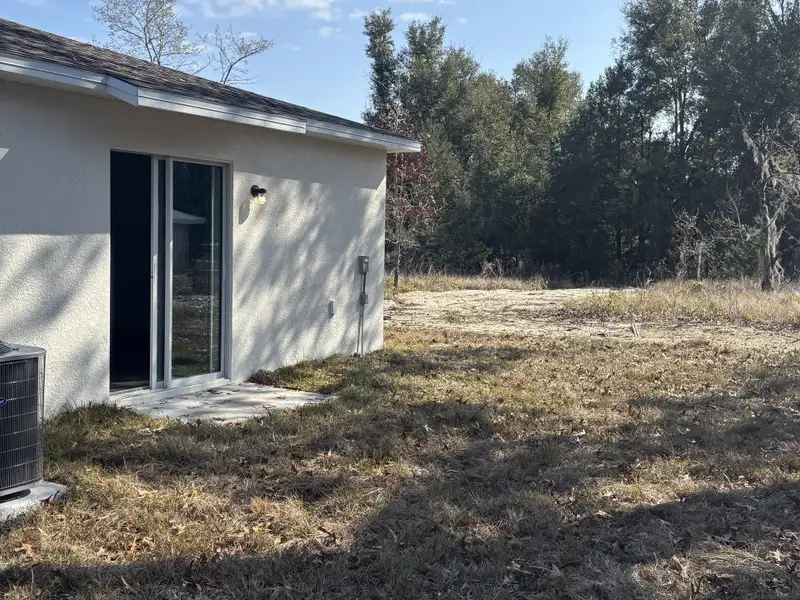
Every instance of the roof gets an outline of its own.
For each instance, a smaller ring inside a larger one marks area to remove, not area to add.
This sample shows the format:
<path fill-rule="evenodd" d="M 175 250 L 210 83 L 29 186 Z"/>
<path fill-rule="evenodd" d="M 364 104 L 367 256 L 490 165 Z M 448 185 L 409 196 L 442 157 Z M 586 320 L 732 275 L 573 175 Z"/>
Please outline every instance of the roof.
<path fill-rule="evenodd" d="M 419 151 L 417 142 L 391 132 L 339 117 L 268 97 L 161 66 L 152 63 L 0 18 L 0 69 L 10 61 L 17 70 L 5 69 L 19 74 L 20 65 L 13 58 L 94 74 L 104 78 L 102 82 L 110 91 L 110 95 L 137 105 L 159 108 L 157 100 L 162 103 L 169 97 L 174 110 L 175 98 L 193 101 L 208 109 L 202 116 L 217 118 L 214 114 L 229 114 L 232 109 L 245 118 L 229 119 L 247 123 L 248 119 L 270 123 L 289 124 L 291 130 L 298 128 L 317 137 L 328 137 L 332 135 L 352 141 L 385 141 L 388 145 L 397 144 L 398 148 L 385 148 L 398 151 Z M 343 131 L 349 135 L 331 133 Z M 313 132 L 305 131 L 309 125 Z M 202 114 L 196 110 L 191 114 Z"/>

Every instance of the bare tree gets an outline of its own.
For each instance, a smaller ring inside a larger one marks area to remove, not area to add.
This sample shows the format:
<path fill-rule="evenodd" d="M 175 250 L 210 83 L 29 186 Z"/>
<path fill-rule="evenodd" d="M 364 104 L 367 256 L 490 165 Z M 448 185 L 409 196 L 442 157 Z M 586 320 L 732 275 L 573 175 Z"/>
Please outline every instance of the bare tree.
<path fill-rule="evenodd" d="M 429 175 L 429 157 L 427 149 L 424 145 L 420 154 L 392 154 L 387 159 L 387 192 L 386 237 L 387 247 L 392 248 L 394 277 L 394 292 L 398 291 L 400 271 L 402 267 L 403 258 L 419 247 L 419 240 L 435 221 L 438 210 Z M 396 129 L 414 139 L 420 139 L 424 136 L 406 121 L 405 127 L 399 125 Z"/>
<path fill-rule="evenodd" d="M 676 277 L 683 280 L 689 273 L 690 266 L 694 267 L 696 280 L 701 280 L 704 272 L 704 267 L 708 261 L 712 245 L 709 240 L 709 236 L 702 230 L 698 212 L 692 213 L 683 210 L 676 216 L 673 228 L 672 252 L 676 260 Z"/>
<path fill-rule="evenodd" d="M 206 48 L 210 62 L 209 67 L 219 75 L 219 81 L 224 84 L 238 84 L 249 83 L 253 81 L 247 74 L 245 67 L 249 59 L 270 50 L 274 45 L 273 41 L 260 36 L 251 36 L 237 32 L 231 27 L 223 31 L 218 24 L 213 33 L 200 35 L 198 39 Z"/>
<path fill-rule="evenodd" d="M 747 186 L 729 192 L 723 212 L 724 229 L 731 232 L 741 240 L 756 247 L 759 259 L 759 276 L 763 291 L 772 291 L 779 287 L 783 279 L 784 270 L 780 260 L 786 252 L 800 245 L 800 241 L 787 232 L 787 225 L 800 218 L 800 124 L 795 121 L 784 127 L 763 125 L 756 131 L 751 131 L 747 125 L 743 125 L 743 137 L 750 159 Z M 789 236 L 787 245 L 784 236 Z"/>
<path fill-rule="evenodd" d="M 176 0 L 104 0 L 93 8 L 94 19 L 107 27 L 108 41 L 105 45 L 110 49 L 143 59 L 155 64 L 177 69 L 182 69 L 195 64 L 201 48 L 190 41 L 188 26 L 181 20 L 176 7 Z"/>
<path fill-rule="evenodd" d="M 249 59 L 274 47 L 272 41 L 259 36 L 249 36 L 238 33 L 231 28 L 223 30 L 217 25 L 213 33 L 198 36 L 193 42 L 190 35 L 190 28 L 181 18 L 176 0 L 102 0 L 93 10 L 95 20 L 106 26 L 108 39 L 105 47 L 160 65 L 197 74 L 209 68 L 216 72 L 222 84 L 248 83 L 252 81 L 248 76 L 245 68 Z"/>

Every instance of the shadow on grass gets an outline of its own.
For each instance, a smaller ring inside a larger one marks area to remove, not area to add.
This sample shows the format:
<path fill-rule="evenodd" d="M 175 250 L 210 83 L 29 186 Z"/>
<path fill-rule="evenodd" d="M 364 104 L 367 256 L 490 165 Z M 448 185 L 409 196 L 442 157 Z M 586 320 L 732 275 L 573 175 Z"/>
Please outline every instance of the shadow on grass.
<path fill-rule="evenodd" d="M 781 550 L 754 556 L 753 547 L 773 539 L 784 549 L 797 544 L 798 510 L 786 518 L 785 506 L 799 502 L 797 485 L 725 493 L 707 492 L 692 494 L 683 500 L 608 516 L 587 515 L 570 521 L 544 503 L 512 501 L 515 510 L 526 509 L 515 530 L 498 537 L 483 536 L 475 524 L 480 514 L 464 517 L 460 525 L 442 520 L 441 505 L 455 499 L 440 487 L 410 491 L 401 499 L 388 505 L 362 530 L 353 548 L 290 549 L 267 556 L 239 556 L 209 555 L 196 559 L 179 558 L 90 567 L 41 563 L 31 568 L 5 571 L 8 582 L 30 587 L 44 598 L 455 598 L 749 598 L 796 598 L 799 590 L 796 559 L 780 559 Z M 487 501 L 479 492 L 473 499 Z"/>
<path fill-rule="evenodd" d="M 328 374 L 313 383 L 340 391 L 340 401 L 232 427 L 156 423 L 102 406 L 65 415 L 50 431 L 51 460 L 100 467 L 109 475 L 132 474 L 155 490 L 195 481 L 223 491 L 226 501 L 240 506 L 255 497 L 278 503 L 291 499 L 339 518 L 332 506 L 386 486 L 385 499 L 370 505 L 365 517 L 346 523 L 350 539 L 305 540 L 265 553 L 231 555 L 211 549 L 195 554 L 115 565 L 77 566 L 45 562 L 0 573 L 0 583 L 47 598 L 585 598 L 791 598 L 800 596 L 800 487 L 795 477 L 800 423 L 797 401 L 789 394 L 797 382 L 765 373 L 752 374 L 743 395 L 710 394 L 699 398 L 645 397 L 628 401 L 624 420 L 591 431 L 559 431 L 547 410 L 498 402 L 436 402 L 421 398 L 412 378 L 448 374 L 476 374 L 506 371 L 531 355 L 493 347 L 419 352 L 382 351 L 366 366 L 342 360 L 327 364 Z M 649 505 L 638 498 L 657 468 L 673 469 L 678 477 L 712 482 L 703 490 L 664 482 L 666 500 Z M 275 384 L 320 376 L 307 365 L 273 375 Z M 385 474 L 390 464 L 403 465 L 411 474 L 397 481 Z M 339 461 L 326 468 L 326 456 Z"/>

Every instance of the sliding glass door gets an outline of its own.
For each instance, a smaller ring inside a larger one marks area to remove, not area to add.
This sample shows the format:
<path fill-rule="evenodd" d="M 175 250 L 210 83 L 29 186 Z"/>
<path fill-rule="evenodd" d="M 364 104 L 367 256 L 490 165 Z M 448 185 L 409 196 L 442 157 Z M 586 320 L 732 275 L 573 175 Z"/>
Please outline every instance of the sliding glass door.
<path fill-rule="evenodd" d="M 221 356 L 222 226 L 222 167 L 188 162 L 172 161 L 172 202 L 171 217 L 172 249 L 172 348 L 171 367 L 173 380 L 222 372 Z"/>
<path fill-rule="evenodd" d="M 153 158 L 153 169 L 157 176 L 152 199 L 155 216 L 151 230 L 154 240 L 151 249 L 153 256 L 151 375 L 151 388 L 166 388 L 182 386 L 222 377 L 224 369 L 223 271 L 224 255 L 224 170 L 223 166 L 166 158 Z"/>

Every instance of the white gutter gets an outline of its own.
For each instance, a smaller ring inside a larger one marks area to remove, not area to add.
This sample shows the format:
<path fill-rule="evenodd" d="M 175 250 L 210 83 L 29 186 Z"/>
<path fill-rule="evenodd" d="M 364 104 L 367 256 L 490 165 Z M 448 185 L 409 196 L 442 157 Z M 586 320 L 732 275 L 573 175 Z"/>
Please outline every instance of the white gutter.
<path fill-rule="evenodd" d="M 30 77 L 44 81 L 54 82 L 90 90 L 105 91 L 105 82 L 107 78 L 103 75 L 82 70 L 57 65 L 43 61 L 0 55 L 0 71 Z"/>
<path fill-rule="evenodd" d="M 331 123 L 309 120 L 306 124 L 306 134 L 313 137 L 336 139 L 340 141 L 347 140 L 354 143 L 384 148 L 389 151 L 401 153 L 416 153 L 421 151 L 421 143 L 397 137 L 352 127 L 343 126 Z"/>
<path fill-rule="evenodd" d="M 106 93 L 131 105 L 138 106 L 139 104 L 139 90 L 137 87 L 109 76 L 105 76 Z"/>
<path fill-rule="evenodd" d="M 209 118 L 331 140 L 381 149 L 389 152 L 412 153 L 421 151 L 421 144 L 396 136 L 372 132 L 358 128 L 318 121 L 278 116 L 228 105 L 209 102 L 174 94 L 165 93 L 138 87 L 113 77 L 39 60 L 0 55 L 0 75 L 4 72 L 31 78 L 43 82 L 57 83 L 92 91 L 115 98 L 133 106 L 144 107 Z"/>
<path fill-rule="evenodd" d="M 138 89 L 138 106 L 152 108 L 221 120 L 300 134 L 306 134 L 306 125 L 304 121 L 285 117 L 276 116 L 231 106 L 203 101 L 173 94 L 168 94 L 145 89 Z"/>

